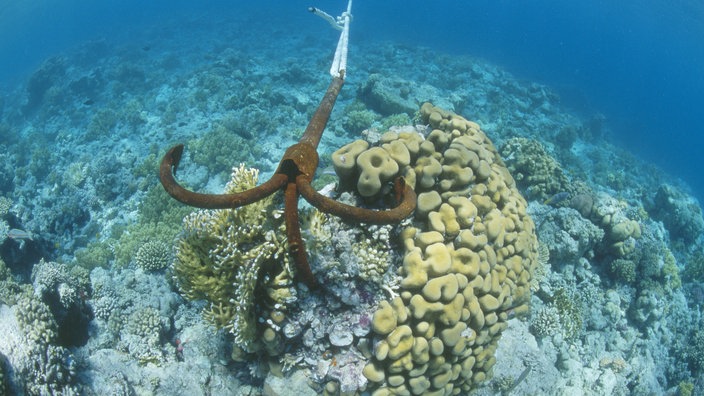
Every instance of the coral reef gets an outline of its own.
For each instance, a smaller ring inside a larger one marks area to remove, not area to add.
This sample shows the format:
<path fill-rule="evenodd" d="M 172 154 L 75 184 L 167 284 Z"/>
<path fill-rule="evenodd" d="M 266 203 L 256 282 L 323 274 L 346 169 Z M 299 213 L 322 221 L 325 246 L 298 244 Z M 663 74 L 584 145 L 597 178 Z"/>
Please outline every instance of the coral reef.
<path fill-rule="evenodd" d="M 32 277 L 34 294 L 51 308 L 52 315 L 57 325 L 58 338 L 63 345 L 71 346 L 84 344 L 88 337 L 88 323 L 92 318 L 90 307 L 86 304 L 91 291 L 88 271 L 79 266 L 69 267 L 63 264 L 41 260 L 33 266 Z"/>
<path fill-rule="evenodd" d="M 2 217 L 8 214 L 12 206 L 12 200 L 6 197 L 0 197 L 0 217 Z"/>
<path fill-rule="evenodd" d="M 173 269 L 152 271 L 139 267 L 148 245 L 173 245 L 185 216 L 194 210 L 170 199 L 154 176 L 164 142 L 185 141 L 188 149 L 178 170 L 186 186 L 211 193 L 221 191 L 233 163 L 244 162 L 261 170 L 261 181 L 275 172 L 282 150 L 299 136 L 325 83 L 316 70 L 329 61 L 327 42 L 304 32 L 285 36 L 290 18 L 279 20 L 273 12 L 255 30 L 245 9 L 234 14 L 202 20 L 146 23 L 130 40 L 114 37 L 78 45 L 40 64 L 36 70 L 18 70 L 27 81 L 7 84 L 0 99 L 0 362 L 0 381 L 8 394 L 312 394 L 385 393 L 392 389 L 441 385 L 441 369 L 450 367 L 452 386 L 461 383 L 452 348 L 447 345 L 450 314 L 431 309 L 452 305 L 470 287 L 470 281 L 449 301 L 455 286 L 448 276 L 431 274 L 423 285 L 410 290 L 410 250 L 420 248 L 420 264 L 435 269 L 447 249 L 469 243 L 461 216 L 468 207 L 449 193 L 476 182 L 480 167 L 462 166 L 462 147 L 444 128 L 391 127 L 424 122 L 420 117 L 408 121 L 423 100 L 473 117 L 505 155 L 504 161 L 527 199 L 543 249 L 531 279 L 531 318 L 509 318 L 520 309 L 509 311 L 494 352 L 487 348 L 480 356 L 493 367 L 494 379 L 472 387 L 472 395 L 519 394 L 700 394 L 703 376 L 701 308 L 704 304 L 704 254 L 700 205 L 678 174 L 664 174 L 651 159 L 639 159 L 603 138 L 623 131 L 609 116 L 581 114 L 566 109 L 551 87 L 519 80 L 503 69 L 478 59 L 395 43 L 359 42 L 349 76 L 363 88 L 341 94 L 319 147 L 321 158 L 313 185 L 317 190 L 341 177 L 338 191 L 328 185 L 321 193 L 356 207 L 382 208 L 393 204 L 391 179 L 383 175 L 362 186 L 374 194 L 363 198 L 357 190 L 360 171 L 354 158 L 370 146 L 383 149 L 420 193 L 415 219 L 385 227 L 346 221 L 300 205 L 301 230 L 319 290 L 310 290 L 263 268 L 284 266 L 284 255 L 262 262 L 254 294 L 255 356 L 233 347 L 234 333 L 215 329 L 201 312 L 211 311 L 210 298 L 182 299 L 174 285 L 180 283 Z M 254 213 L 251 220 L 282 236 L 278 210 L 264 220 Z M 412 374 L 388 363 L 406 363 L 401 354 L 409 342 L 407 325 L 412 331 Z M 478 236 L 494 216 L 477 211 L 472 223 Z M 10 229 L 29 231 L 35 240 L 13 239 Z M 416 367 L 414 359 L 424 359 L 422 337 L 428 342 L 428 364 Z M 265 237 L 238 246 L 243 253 L 264 243 Z M 357 139 L 350 151 L 331 158 L 327 155 Z M 473 330 L 471 316 L 464 334 L 484 342 Z M 364 373 L 369 362 L 368 375 L 384 374 L 383 382 L 372 382 Z M 295 302 L 271 305 L 278 298 L 296 295 Z M 218 249 L 225 251 L 225 236 L 236 232 L 223 229 Z M 87 335 L 83 346 L 68 334 Z M 281 57 L 281 47 L 301 56 Z M 413 237 L 401 232 L 411 227 L 419 229 Z M 451 268 L 459 289 L 464 282 Z M 476 362 L 471 374 L 483 372 Z M 484 195 L 467 190 L 465 197 Z"/>
<path fill-rule="evenodd" d="M 345 113 L 342 122 L 343 129 L 350 132 L 355 131 L 360 132 L 371 126 L 376 121 L 381 118 L 379 114 L 371 110 L 368 110 L 362 102 L 354 102 L 344 109 Z"/>
<path fill-rule="evenodd" d="M 636 263 L 631 260 L 623 259 L 619 258 L 612 261 L 610 265 L 610 271 L 615 278 L 627 284 L 632 284 L 636 282 L 637 278 Z"/>
<path fill-rule="evenodd" d="M 78 348 L 75 357 L 82 369 L 81 377 L 91 378 L 90 391 L 97 390 L 143 394 L 201 394 L 205 388 L 220 394 L 239 394 L 235 391 L 240 388 L 244 391 L 249 388 L 234 378 L 227 365 L 229 345 L 223 332 L 214 333 L 212 327 L 204 322 L 200 313 L 203 304 L 191 304 L 181 298 L 173 289 L 173 285 L 163 273 L 148 272 L 130 267 L 107 270 L 98 266 L 91 273 L 91 283 L 94 293 L 92 304 L 96 318 L 92 323 L 93 335 L 85 346 Z"/>
<path fill-rule="evenodd" d="M 0 256 L 0 304 L 12 305 L 16 304 L 17 298 L 22 295 L 22 291 L 23 287 L 14 280 L 11 271 Z"/>
<path fill-rule="evenodd" d="M 10 230 L 10 226 L 5 219 L 5 217 L 9 212 L 12 205 L 12 201 L 5 197 L 0 197 L 0 245 L 4 242 L 7 237 Z"/>
<path fill-rule="evenodd" d="M 161 346 L 162 342 L 163 330 L 162 319 L 158 310 L 152 307 L 146 307 L 135 311 L 129 316 L 127 323 L 120 335 L 122 347 L 135 357 L 140 363 L 145 364 L 149 362 L 158 363 L 164 360 L 163 354 Z"/>
<path fill-rule="evenodd" d="M 530 212 L 535 218 L 540 220 L 537 230 L 541 240 L 548 248 L 550 257 L 553 263 L 559 264 L 574 263 L 581 257 L 590 257 L 594 255 L 594 251 L 601 242 L 604 236 L 604 231 L 587 219 L 581 216 L 579 212 L 571 208 L 550 208 L 533 202 L 530 207 Z"/>
<path fill-rule="evenodd" d="M 627 205 L 627 203 L 618 200 L 605 193 L 601 193 L 597 195 L 592 212 L 592 220 L 604 230 L 605 237 L 600 248 L 602 252 L 618 258 L 627 256 L 636 249 L 636 240 L 641 237 L 642 231 L 636 216 L 632 212 L 632 208 Z"/>
<path fill-rule="evenodd" d="M 7 371 L 10 394 L 42 395 L 47 394 L 77 394 L 75 359 L 69 350 L 61 346 L 56 345 L 59 336 L 56 322 L 48 306 L 35 296 L 23 293 L 17 300 L 17 304 L 12 307 L 0 305 L 0 329 L 3 335 L 0 345 L 0 354 L 4 354 L 7 358 L 7 365 L 12 369 Z"/>
<path fill-rule="evenodd" d="M 8 381 L 6 373 L 5 374 L 6 368 L 6 363 L 7 359 L 1 352 L 0 355 L 0 393 L 1 395 L 5 395 L 9 393 L 8 385 Z"/>
<path fill-rule="evenodd" d="M 384 116 L 401 113 L 412 114 L 417 110 L 417 98 L 422 91 L 431 87 L 427 86 L 412 84 L 400 78 L 389 77 L 378 74 L 371 74 L 360 88 L 359 93 L 360 98 L 368 107 Z"/>
<path fill-rule="evenodd" d="M 560 330 L 560 316 L 558 310 L 552 306 L 548 306 L 537 311 L 531 318 L 531 329 L 534 334 L 539 337 L 553 336 L 555 334 Z"/>

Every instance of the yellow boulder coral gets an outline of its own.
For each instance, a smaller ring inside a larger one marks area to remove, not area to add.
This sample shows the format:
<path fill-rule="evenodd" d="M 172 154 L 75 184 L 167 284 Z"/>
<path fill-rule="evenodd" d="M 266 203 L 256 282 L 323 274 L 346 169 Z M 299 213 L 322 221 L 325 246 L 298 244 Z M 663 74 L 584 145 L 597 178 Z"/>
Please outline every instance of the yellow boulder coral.
<path fill-rule="evenodd" d="M 383 192 L 383 184 L 400 173 L 409 178 L 418 195 L 416 219 L 412 226 L 401 231 L 404 250 L 403 263 L 399 271 L 402 278 L 400 296 L 390 302 L 382 301 L 373 317 L 372 324 L 377 339 L 372 360 L 364 369 L 364 375 L 371 381 L 368 390 L 375 394 L 419 394 L 448 395 L 467 392 L 490 376 L 497 343 L 509 317 L 515 312 L 526 312 L 529 299 L 531 274 L 537 262 L 537 242 L 532 221 L 526 214 L 526 203 L 493 145 L 477 124 L 426 103 L 421 108 L 421 118 L 432 129 L 425 141 L 419 135 L 388 133 L 382 136 L 381 147 L 372 147 L 358 155 L 356 172 L 338 172 L 342 185 L 356 182 L 359 194 L 369 197 Z M 398 313 L 405 315 L 401 322 Z"/>
<path fill-rule="evenodd" d="M 358 192 L 364 197 L 371 197 L 379 193 L 383 184 L 388 181 L 398 173 L 399 169 L 399 165 L 392 157 L 389 152 L 380 147 L 374 147 L 361 153 L 357 158 L 357 166 L 360 171 L 357 187 Z"/>

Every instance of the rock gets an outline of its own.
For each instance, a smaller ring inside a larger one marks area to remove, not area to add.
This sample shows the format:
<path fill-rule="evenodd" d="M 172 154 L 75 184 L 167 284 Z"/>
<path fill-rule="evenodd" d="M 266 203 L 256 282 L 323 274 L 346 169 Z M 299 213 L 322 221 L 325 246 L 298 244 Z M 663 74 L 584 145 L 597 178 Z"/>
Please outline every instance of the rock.
<path fill-rule="evenodd" d="M 263 392 L 263 396 L 316 396 L 317 394 L 308 384 L 308 380 L 304 372 L 296 369 L 290 376 L 284 377 L 278 377 L 270 373 L 266 378 L 264 383 Z"/>
<path fill-rule="evenodd" d="M 354 337 L 351 331 L 348 326 L 344 326 L 342 323 L 338 323 L 330 327 L 328 336 L 331 344 L 335 346 L 341 347 L 345 347 L 351 345 L 354 339 Z"/>

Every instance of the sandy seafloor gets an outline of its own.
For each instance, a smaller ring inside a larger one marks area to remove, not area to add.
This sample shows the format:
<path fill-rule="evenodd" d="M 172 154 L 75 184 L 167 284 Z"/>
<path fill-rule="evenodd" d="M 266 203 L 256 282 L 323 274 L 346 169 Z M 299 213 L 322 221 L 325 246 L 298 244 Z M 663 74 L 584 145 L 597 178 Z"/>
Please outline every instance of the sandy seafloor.
<path fill-rule="evenodd" d="M 353 332 L 358 339 L 367 333 L 342 319 L 349 308 L 339 291 L 356 285 L 342 275 L 311 304 L 300 289 L 298 304 L 339 315 L 322 323 L 310 317 L 300 323 L 314 333 L 319 345 L 299 336 L 286 341 L 283 368 L 252 356 L 243 362 L 232 359 L 232 334 L 214 329 L 200 314 L 205 303 L 183 299 L 168 267 L 173 251 L 153 270 L 137 263 L 138 250 L 151 240 L 175 245 L 181 217 L 191 211 L 168 200 L 157 179 L 158 160 L 173 143 L 186 143 L 186 153 L 179 175 L 188 186 L 201 191 L 221 192 L 232 168 L 242 163 L 261 170 L 260 181 L 272 174 L 284 149 L 299 137 L 329 82 L 328 69 L 336 37 L 304 32 L 290 34 L 278 24 L 251 24 L 195 19 L 187 23 L 166 22 L 118 42 L 108 39 L 88 42 L 46 60 L 26 81 L 0 96 L 0 254 L 5 264 L 0 271 L 0 353 L 3 361 L 2 380 L 19 394 L 199 395 L 316 394 L 329 382 L 363 385 L 359 361 L 344 360 L 327 347 L 337 331 Z M 399 125 L 414 125 L 414 112 L 426 100 L 479 123 L 503 156 L 525 198 L 549 257 L 537 274 L 530 317 L 510 320 L 496 355 L 493 377 L 475 394 L 682 394 L 704 393 L 704 336 L 699 315 L 704 296 L 704 225 L 701 209 L 682 182 L 609 142 L 609 120 L 598 114 L 580 114 L 563 106 L 551 87 L 521 80 L 487 61 L 385 42 L 358 42 L 352 39 L 348 77 L 319 148 L 321 159 L 317 188 L 332 182 L 330 154 L 347 142 Z M 610 218 L 637 223 L 641 232 L 621 235 Z M 576 197 L 589 197 L 599 214 L 580 214 Z M 399 265 L 397 256 L 390 255 L 392 269 Z M 393 240 L 387 248 L 399 250 Z"/>

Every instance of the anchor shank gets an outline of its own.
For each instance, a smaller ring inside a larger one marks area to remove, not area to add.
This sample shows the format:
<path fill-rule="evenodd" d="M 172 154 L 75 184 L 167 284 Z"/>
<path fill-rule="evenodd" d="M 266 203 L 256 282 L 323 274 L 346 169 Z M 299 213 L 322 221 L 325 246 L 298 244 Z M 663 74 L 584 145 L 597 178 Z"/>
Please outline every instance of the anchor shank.
<path fill-rule="evenodd" d="M 338 77 L 334 77 L 327 89 L 325 94 L 312 118 L 299 142 L 300 143 L 307 144 L 316 149 L 320 141 L 322 134 L 329 119 L 332 110 L 344 82 L 342 78 Z"/>

